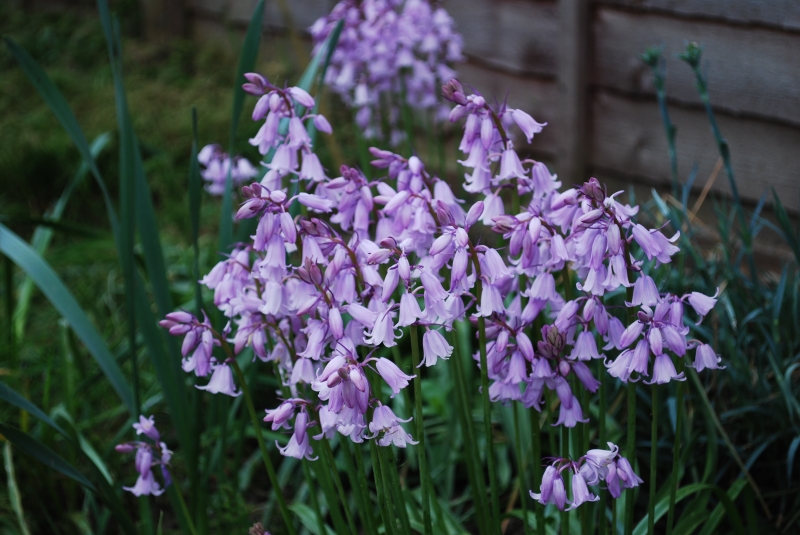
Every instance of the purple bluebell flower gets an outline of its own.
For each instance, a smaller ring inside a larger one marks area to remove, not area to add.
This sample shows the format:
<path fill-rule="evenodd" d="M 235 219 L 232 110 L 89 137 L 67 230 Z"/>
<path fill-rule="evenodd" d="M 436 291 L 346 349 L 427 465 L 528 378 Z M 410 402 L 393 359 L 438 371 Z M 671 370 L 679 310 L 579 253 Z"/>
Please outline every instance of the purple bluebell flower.
<path fill-rule="evenodd" d="M 377 371 L 392 390 L 394 395 L 398 394 L 399 392 L 409 384 L 409 380 L 413 379 L 416 375 L 409 375 L 405 374 L 391 361 L 383 357 L 377 359 L 376 364 Z"/>
<path fill-rule="evenodd" d="M 693 366 L 699 373 L 705 369 L 724 369 L 724 366 L 719 366 L 719 362 L 721 362 L 721 358 L 709 344 L 700 344 L 697 346 L 694 363 L 689 366 Z"/>
<path fill-rule="evenodd" d="M 236 392 L 236 386 L 233 379 L 233 374 L 228 364 L 224 363 L 220 363 L 215 366 L 210 380 L 208 384 L 204 386 L 196 385 L 196 388 L 207 391 L 215 394 L 219 393 L 234 397 L 241 395 L 241 391 Z"/>
<path fill-rule="evenodd" d="M 447 359 L 451 356 L 453 349 L 441 333 L 434 329 L 427 329 L 423 336 L 423 361 L 420 365 L 424 364 L 429 367 L 435 365 L 439 358 Z"/>

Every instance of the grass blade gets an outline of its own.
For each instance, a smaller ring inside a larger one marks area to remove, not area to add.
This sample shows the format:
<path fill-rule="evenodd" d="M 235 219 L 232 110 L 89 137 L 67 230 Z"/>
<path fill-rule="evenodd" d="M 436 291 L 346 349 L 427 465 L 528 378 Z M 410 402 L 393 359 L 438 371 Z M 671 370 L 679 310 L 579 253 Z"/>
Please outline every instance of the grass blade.
<path fill-rule="evenodd" d="M 0 399 L 5 401 L 27 412 L 45 423 L 63 435 L 68 436 L 66 432 L 36 405 L 3 383 L 0 383 Z"/>
<path fill-rule="evenodd" d="M 5 226 L 0 223 L 0 251 L 14 261 L 21 269 L 27 273 L 43 293 L 69 324 L 93 357 L 130 413 L 136 414 L 133 395 L 120 369 L 102 338 L 61 280 L 48 264 L 27 243 Z"/>
<path fill-rule="evenodd" d="M 4 446 L 4 465 L 7 476 L 8 492 L 8 497 L 12 508 L 18 520 L 20 530 L 23 535 L 31 535 L 25 519 L 21 501 L 19 488 L 17 483 L 13 461 L 12 451 L 10 442 L 6 442 Z"/>
<path fill-rule="evenodd" d="M 19 286 L 17 303 L 14 312 L 14 330 L 17 340 L 22 339 L 34 285 L 32 280 L 26 277 Z M 84 159 L 72 179 L 65 188 L 61 196 L 51 210 L 45 214 L 45 219 L 50 223 L 55 223 L 59 221 L 75 187 L 81 182 L 89 171 L 89 167 Z M 52 227 L 40 226 L 35 229 L 31 242 L 34 249 L 43 256 L 48 247 L 54 231 Z M 103 133 L 95 138 L 90 145 L 90 153 L 92 158 L 96 158 L 108 144 L 111 138 L 110 133 Z"/>
<path fill-rule="evenodd" d="M 69 477 L 89 489 L 94 491 L 95 487 L 88 479 L 73 466 L 52 450 L 36 439 L 25 433 L 15 428 L 0 423 L 0 433 L 14 445 L 22 451 L 38 460 L 50 468 L 59 472 Z"/>
<path fill-rule="evenodd" d="M 234 84 L 234 95 L 232 109 L 229 154 L 233 157 L 235 146 L 236 134 L 244 102 L 245 93 L 241 85 L 246 81 L 243 74 L 253 71 L 259 47 L 263 21 L 263 16 L 265 4 L 263 0 L 259 0 L 252 15 L 243 43 Z M 233 231 L 232 182 L 231 169 L 229 168 L 225 184 L 221 214 L 219 249 L 225 251 L 230 246 L 233 239 Z"/>
<path fill-rule="evenodd" d="M 201 287 L 199 281 L 200 277 L 199 260 L 199 222 L 202 197 L 201 193 L 202 189 L 202 178 L 200 174 L 199 163 L 197 158 L 198 152 L 198 139 L 197 116 L 196 108 L 192 108 L 192 132 L 193 138 L 190 159 L 190 164 L 188 182 L 189 188 L 189 203 L 191 234 L 191 241 L 194 254 L 193 262 L 194 283 L 196 307 L 196 312 L 197 318 L 201 316 L 203 306 L 202 301 Z"/>
<path fill-rule="evenodd" d="M 733 523 L 736 533 L 743 535 L 744 531 L 737 510 L 728 494 L 718 486 L 705 483 L 696 483 L 679 489 L 676 494 L 676 503 L 694 494 L 706 491 L 711 491 L 717 494 L 720 500 L 720 505 L 722 505 Z M 657 503 L 655 507 L 655 521 L 657 522 L 667 511 L 669 504 L 669 496 L 667 492 Z M 647 533 L 648 521 L 648 517 L 646 514 L 633 530 L 633 535 L 644 535 Z"/>

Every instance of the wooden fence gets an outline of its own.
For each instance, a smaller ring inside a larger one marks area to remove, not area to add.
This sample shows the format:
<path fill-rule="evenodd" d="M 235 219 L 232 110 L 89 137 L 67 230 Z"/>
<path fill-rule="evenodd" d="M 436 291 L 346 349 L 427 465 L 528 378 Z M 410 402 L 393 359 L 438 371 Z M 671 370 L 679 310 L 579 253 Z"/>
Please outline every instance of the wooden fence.
<path fill-rule="evenodd" d="M 468 63 L 458 66 L 459 78 L 489 96 L 508 97 L 510 104 L 528 110 L 536 119 L 551 123 L 533 142 L 532 155 L 553 164 L 560 177 L 570 184 L 592 176 L 642 185 L 665 186 L 669 180 L 667 145 L 649 69 L 638 57 L 648 46 L 662 46 L 667 60 L 666 86 L 672 118 L 676 126 L 680 177 L 686 178 L 695 164 L 698 168 L 697 188 L 703 187 L 718 160 L 718 152 L 695 88 L 694 75 L 676 56 L 691 40 L 704 46 L 703 68 L 708 77 L 711 99 L 722 132 L 729 142 L 741 197 L 752 203 L 773 186 L 789 210 L 796 215 L 800 206 L 800 0 L 443 0 L 464 38 Z M 206 37 L 228 27 L 245 27 L 257 0 L 140 0 L 146 33 Z M 337 0 L 268 0 L 263 26 L 266 32 L 285 31 L 288 18 L 293 26 L 302 31 L 331 9 Z M 76 5 L 89 0 L 29 0 L 36 5 Z M 729 185 L 723 174 L 714 182 L 713 190 L 728 194 Z"/>
<path fill-rule="evenodd" d="M 685 178 L 696 163 L 698 170 L 697 186 L 701 188 L 718 160 L 718 153 L 695 87 L 692 70 L 675 57 L 691 40 L 704 46 L 703 67 L 708 76 L 711 99 L 723 134 L 729 141 L 740 192 L 751 203 L 772 186 L 795 213 L 800 202 L 800 3 L 796 0 L 564 0 L 451 0 L 443 2 L 463 35 L 468 63 L 459 67 L 459 78 L 487 94 L 503 98 L 508 90 L 509 101 L 551 125 L 534 142 L 533 153 L 553 163 L 562 178 L 573 183 L 591 174 L 651 185 L 665 185 L 669 179 L 667 145 L 655 98 L 650 70 L 637 56 L 650 46 L 662 46 L 667 60 L 666 88 L 673 120 L 677 127 L 677 148 L 680 175 Z M 183 0 L 196 24 L 247 24 L 256 0 Z M 304 30 L 336 2 L 324 0 L 284 0 L 296 27 Z M 264 22 L 265 30 L 284 30 L 286 21 L 277 0 L 268 0 Z M 721 176 L 712 187 L 719 192 L 729 192 L 728 182 Z"/>

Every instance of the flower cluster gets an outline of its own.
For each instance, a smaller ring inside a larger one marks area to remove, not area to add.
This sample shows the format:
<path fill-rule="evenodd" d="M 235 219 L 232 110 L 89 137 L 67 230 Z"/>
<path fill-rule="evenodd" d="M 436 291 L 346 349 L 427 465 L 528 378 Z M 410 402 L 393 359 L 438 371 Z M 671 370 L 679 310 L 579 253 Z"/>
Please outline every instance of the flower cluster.
<path fill-rule="evenodd" d="M 608 490 L 615 499 L 621 495 L 622 490 L 637 486 L 644 481 L 635 474 L 628 460 L 619 455 L 617 446 L 609 442 L 609 450 L 592 449 L 576 461 L 556 457 L 545 470 L 539 493 L 530 492 L 531 497 L 542 505 L 554 504 L 559 510 L 564 511 L 567 504 L 571 504 L 566 510 L 574 509 L 586 502 L 599 500 L 598 496 L 589 491 L 588 485 L 594 486 L 604 482 Z M 571 501 L 567 498 L 563 472 L 572 472 L 571 487 L 573 496 Z"/>
<path fill-rule="evenodd" d="M 475 355 L 491 383 L 487 394 L 495 401 L 517 401 L 539 412 L 547 389 L 560 400 L 557 424 L 571 427 L 588 420 L 574 388 L 596 392 L 600 384 L 589 365 L 592 360 L 605 362 L 610 375 L 626 381 L 648 375 L 656 384 L 681 379 L 668 352 L 680 358 L 696 346 L 695 368 L 717 368 L 719 360 L 711 347 L 688 341 L 683 306 L 686 301 L 703 319 L 717 299 L 694 292 L 683 298 L 660 292 L 646 271 L 652 263 L 670 263 L 679 234 L 667 239 L 660 229 L 648 229 L 633 220 L 639 209 L 621 203 L 594 179 L 565 190 L 542 162 L 520 158 L 508 133 L 515 127 L 529 142 L 545 126 L 520 109 L 490 106 L 481 94 L 466 95 L 460 83 L 452 79 L 443 88 L 443 97 L 455 104 L 449 118 L 463 122 L 464 189 L 483 198 L 469 207 L 415 155 L 409 157 L 376 148 L 370 149 L 378 178 L 368 179 L 361 170 L 343 165 L 337 177 L 329 178 L 318 163 L 307 128 L 332 131 L 323 116 L 305 113 L 315 100 L 299 88 L 279 89 L 258 74 L 248 74 L 247 92 L 259 96 L 252 118 L 266 122 L 252 142 L 269 160 L 263 179 L 243 187 L 238 219 L 255 219 L 255 233 L 247 244 L 239 244 L 200 281 L 214 292 L 214 304 L 229 321 L 223 330 L 214 330 L 209 321 L 181 311 L 169 315 L 161 324 L 174 335 L 183 335 L 183 370 L 212 378 L 203 390 L 238 396 L 231 368 L 233 357 L 249 347 L 256 359 L 274 364 L 281 385 L 279 406 L 266 410 L 265 422 L 291 433 L 282 455 L 314 460 L 313 442 L 340 434 L 357 443 L 375 439 L 380 446 L 416 444 L 403 426 L 410 421 L 395 414 L 384 397 L 394 397 L 425 369 L 452 355 L 453 348 L 446 335 L 456 321 L 471 320 L 488 342 Z M 422 358 L 417 371 L 390 351 L 409 330 L 422 331 Z M 622 458 L 598 467 L 593 480 L 635 482 Z M 494 248 L 474 240 L 481 222 L 502 238 L 502 245 Z M 619 318 L 604 297 L 628 289 L 632 295 Z M 560 461 L 559 467 L 581 473 L 581 466 Z M 306 181 L 295 195 L 291 181 Z M 585 499 L 577 485 L 573 503 Z M 589 456 L 583 466 L 599 464 Z M 619 353 L 613 360 L 600 351 Z"/>
<path fill-rule="evenodd" d="M 343 20 L 343 27 L 326 76 L 326 83 L 352 107 L 357 108 L 356 121 L 367 139 L 389 135 L 394 146 L 403 139 L 403 131 L 396 128 L 401 114 L 401 102 L 418 109 L 434 109 L 440 117 L 446 117 L 446 108 L 438 102 L 438 87 L 456 74 L 449 65 L 462 60 L 462 38 L 455 30 L 453 20 L 444 8 L 432 6 L 430 0 L 343 0 L 336 5 L 330 14 L 317 20 L 310 30 L 315 43 L 315 54 L 339 22 Z M 384 121 L 393 129 L 389 132 L 384 131 Z"/>
<path fill-rule="evenodd" d="M 137 435 L 141 435 L 151 441 L 136 441 L 119 444 L 114 448 L 121 453 L 130 453 L 135 452 L 135 468 L 139 475 L 134 487 L 123 487 L 123 489 L 132 492 L 135 496 L 152 495 L 157 496 L 162 494 L 165 488 L 171 484 L 171 477 L 168 470 L 172 453 L 161 440 L 152 415 L 148 419 L 140 415 L 139 422 L 132 425 Z M 153 475 L 152 468 L 158 464 L 164 481 L 163 489 Z"/>
<path fill-rule="evenodd" d="M 232 185 L 236 186 L 258 175 L 258 171 L 246 158 L 239 156 L 232 158 L 222 150 L 221 146 L 217 144 L 209 144 L 201 149 L 197 157 L 199 162 L 203 167 L 200 174 L 206 182 L 206 190 L 209 194 L 217 196 L 223 195 L 228 174 L 230 173 Z"/>

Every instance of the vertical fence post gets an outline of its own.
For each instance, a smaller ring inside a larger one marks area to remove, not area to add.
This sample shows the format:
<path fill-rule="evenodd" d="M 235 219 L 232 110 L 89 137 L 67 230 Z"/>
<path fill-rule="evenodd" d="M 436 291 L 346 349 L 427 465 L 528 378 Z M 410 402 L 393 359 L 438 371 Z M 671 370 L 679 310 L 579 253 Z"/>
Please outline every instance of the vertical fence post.
<path fill-rule="evenodd" d="M 558 127 L 560 131 L 557 156 L 557 173 L 564 184 L 581 183 L 585 178 L 587 134 L 587 77 L 589 41 L 588 28 L 588 0 L 559 0 L 559 47 L 558 78 L 560 118 Z"/>

